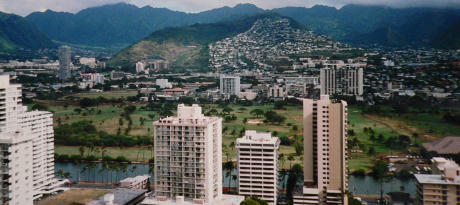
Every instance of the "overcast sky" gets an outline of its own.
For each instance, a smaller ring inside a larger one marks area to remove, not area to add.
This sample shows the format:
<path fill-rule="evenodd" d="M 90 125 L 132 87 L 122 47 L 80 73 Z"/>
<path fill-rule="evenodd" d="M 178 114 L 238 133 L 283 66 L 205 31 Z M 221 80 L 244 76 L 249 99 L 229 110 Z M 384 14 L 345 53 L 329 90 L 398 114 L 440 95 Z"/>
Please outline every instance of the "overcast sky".
<path fill-rule="evenodd" d="M 382 5 L 400 8 L 401 7 L 460 7 L 460 0 L 0 0 L 0 11 L 25 16 L 34 11 L 45 11 L 47 8 L 55 11 L 63 11 L 75 13 L 85 8 L 121 2 L 130 3 L 142 7 L 148 5 L 155 7 L 165 7 L 172 10 L 188 12 L 199 12 L 215 8 L 226 6 L 234 6 L 240 3 L 250 3 L 264 9 L 269 9 L 290 6 L 310 7 L 318 4 L 332 6 L 339 8 L 344 5 L 349 4 Z"/>

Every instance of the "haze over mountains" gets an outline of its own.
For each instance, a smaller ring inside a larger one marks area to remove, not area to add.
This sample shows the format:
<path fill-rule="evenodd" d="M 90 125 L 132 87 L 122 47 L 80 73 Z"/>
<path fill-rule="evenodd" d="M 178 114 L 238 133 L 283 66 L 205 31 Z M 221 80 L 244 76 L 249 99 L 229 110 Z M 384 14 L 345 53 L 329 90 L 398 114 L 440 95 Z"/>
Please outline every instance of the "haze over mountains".
<path fill-rule="evenodd" d="M 327 35 L 336 40 L 361 46 L 368 46 L 376 44 L 388 46 L 424 45 L 440 47 L 458 48 L 457 44 L 450 42 L 457 42 L 459 38 L 457 34 L 448 38 L 443 38 L 455 29 L 454 23 L 460 22 L 460 9 L 422 8 L 412 8 L 398 9 L 380 6 L 368 6 L 350 5 L 337 9 L 333 7 L 321 6 L 315 6 L 311 8 L 295 7 L 289 7 L 270 10 L 264 10 L 250 4 L 241 4 L 232 8 L 224 7 L 199 13 L 187 13 L 174 11 L 163 8 L 153 8 L 148 6 L 140 8 L 129 4 L 120 3 L 85 9 L 75 14 L 63 12 L 49 11 L 32 13 L 24 18 L 51 39 L 60 43 L 67 43 L 86 46 L 112 48 L 119 50 L 144 38 L 153 32 L 169 27 L 177 27 L 191 25 L 198 23 L 215 23 L 215 22 L 236 20 L 242 17 L 254 15 L 266 12 L 274 12 L 284 16 L 290 17 L 317 33 Z M 48 44 L 46 39 L 40 38 L 44 45 Z M 438 42 L 441 37 L 442 43 Z M 0 40 L 5 38 L 0 36 Z"/>

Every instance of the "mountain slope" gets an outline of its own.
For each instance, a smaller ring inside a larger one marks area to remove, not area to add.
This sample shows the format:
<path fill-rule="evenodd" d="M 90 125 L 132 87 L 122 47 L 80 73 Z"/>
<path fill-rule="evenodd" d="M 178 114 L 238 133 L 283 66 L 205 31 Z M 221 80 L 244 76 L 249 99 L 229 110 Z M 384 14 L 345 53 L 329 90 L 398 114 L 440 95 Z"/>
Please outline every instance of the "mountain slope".
<path fill-rule="evenodd" d="M 457 20 L 457 21 L 453 23 L 446 29 L 440 32 L 434 37 L 430 43 L 433 47 L 438 48 L 456 49 L 460 49 L 460 19 Z"/>
<path fill-rule="evenodd" d="M 263 14 L 244 18 L 233 21 L 228 21 L 209 24 L 196 24 L 189 26 L 173 28 L 169 28 L 154 32 L 149 36 L 142 40 L 122 50 L 111 58 L 108 63 L 109 66 L 114 66 L 133 67 L 136 62 L 144 59 L 150 56 L 159 56 L 169 60 L 174 67 L 185 67 L 193 69 L 201 69 L 207 66 L 209 59 L 208 44 L 225 38 L 234 36 L 245 31 L 249 30 L 257 19 L 266 18 L 270 18 L 274 16 L 279 16 L 276 14 Z"/>
<path fill-rule="evenodd" d="M 239 5 L 233 8 L 225 7 L 195 14 L 190 14 L 182 12 L 178 12 L 163 8 L 153 8 L 149 6 L 139 8 L 130 4 L 120 3 L 116 4 L 85 9 L 75 14 L 51 11 L 41 12 L 34 12 L 26 17 L 29 21 L 38 27 L 42 31 L 48 34 L 51 38 L 59 41 L 77 44 L 96 46 L 113 47 L 121 47 L 135 42 L 145 37 L 151 33 L 162 28 L 189 25 L 196 23 L 212 23 L 224 20 L 229 20 L 262 12 L 263 10 L 251 5 Z"/>
<path fill-rule="evenodd" d="M 34 50 L 44 48 L 50 48 L 54 46 L 54 43 L 45 35 L 37 30 L 34 26 L 29 23 L 22 17 L 16 15 L 4 13 L 0 12 L 0 51 L 5 52 L 15 52 L 21 49 L 27 49 Z"/>
<path fill-rule="evenodd" d="M 360 45 L 381 44 L 388 46 L 401 46 L 413 44 L 424 45 L 432 39 L 438 31 L 444 29 L 460 16 L 460 10 L 450 9 L 424 8 L 412 8 L 398 9 L 380 6 L 370 6 L 348 5 L 336 10 L 334 7 L 315 6 L 311 8 L 305 8 L 289 7 L 272 10 L 282 15 L 290 17 L 298 21 L 318 33 L 327 35 L 337 40 Z"/>

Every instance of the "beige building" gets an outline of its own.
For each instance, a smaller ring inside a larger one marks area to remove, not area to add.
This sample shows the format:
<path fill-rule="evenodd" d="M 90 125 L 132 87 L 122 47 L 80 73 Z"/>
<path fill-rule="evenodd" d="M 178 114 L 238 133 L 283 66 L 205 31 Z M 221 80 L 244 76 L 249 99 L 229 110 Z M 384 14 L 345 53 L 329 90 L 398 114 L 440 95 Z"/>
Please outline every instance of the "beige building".
<path fill-rule="evenodd" d="M 302 192 L 294 196 L 294 204 L 348 204 L 346 193 L 348 185 L 347 164 L 347 152 L 346 148 L 347 140 L 346 136 L 347 122 L 347 105 L 345 101 L 341 101 L 336 103 L 331 102 L 328 95 L 321 95 L 320 100 L 304 99 L 303 106 L 304 142 L 304 186 Z"/>
<path fill-rule="evenodd" d="M 238 154 L 238 185 L 239 194 L 247 197 L 254 196 L 266 201 L 271 205 L 277 205 L 278 185 L 278 151 L 280 140 L 276 137 L 272 137 L 270 132 L 258 132 L 254 130 L 246 130 L 245 136 L 237 139 L 236 146 Z"/>
<path fill-rule="evenodd" d="M 432 168 L 433 174 L 414 174 L 417 182 L 416 189 L 416 204 L 420 205 L 424 204 L 428 205 L 435 204 L 449 205 L 460 204 L 460 166 L 452 160 L 447 159 L 440 157 L 435 157 L 431 160 L 432 162 Z"/>
<path fill-rule="evenodd" d="M 213 201 L 222 198 L 222 119 L 217 117 L 208 117 L 203 115 L 201 109 L 198 105 L 188 106 L 180 104 L 177 110 L 177 116 L 163 118 L 153 123 L 154 127 L 155 167 L 154 166 L 155 196 L 158 205 L 162 201 L 166 202 L 172 199 L 181 201 L 183 200 L 195 203 L 206 204 L 213 204 Z"/>

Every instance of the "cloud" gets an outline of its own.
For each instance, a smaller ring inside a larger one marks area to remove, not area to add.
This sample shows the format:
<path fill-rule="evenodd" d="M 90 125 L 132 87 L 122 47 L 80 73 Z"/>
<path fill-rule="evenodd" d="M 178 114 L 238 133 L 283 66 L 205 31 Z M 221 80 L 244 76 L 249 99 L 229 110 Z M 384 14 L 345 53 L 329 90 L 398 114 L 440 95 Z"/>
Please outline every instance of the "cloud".
<path fill-rule="evenodd" d="M 133 4 L 140 7 L 147 6 L 168 8 L 173 10 L 189 12 L 199 12 L 225 6 L 234 6 L 240 3 L 250 3 L 264 9 L 269 9 L 290 6 L 307 7 L 311 7 L 315 5 L 324 5 L 333 6 L 339 8 L 348 4 L 375 5 L 380 5 L 398 8 L 411 7 L 460 7 L 460 0 L 0 0 L 0 11 L 18 14 L 24 16 L 35 11 L 42 11 L 49 9 L 56 11 L 62 11 L 75 13 L 85 8 L 123 2 Z"/>

